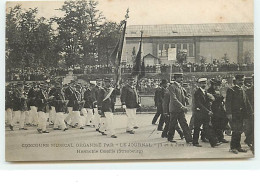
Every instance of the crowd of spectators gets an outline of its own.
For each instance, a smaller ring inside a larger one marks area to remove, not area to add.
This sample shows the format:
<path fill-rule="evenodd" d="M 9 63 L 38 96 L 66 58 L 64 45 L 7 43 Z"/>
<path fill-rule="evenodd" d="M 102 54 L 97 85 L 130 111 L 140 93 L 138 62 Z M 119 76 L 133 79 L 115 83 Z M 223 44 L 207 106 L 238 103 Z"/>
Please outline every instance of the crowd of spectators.
<path fill-rule="evenodd" d="M 39 81 L 47 79 L 53 76 L 66 76 L 69 71 L 73 71 L 73 74 L 77 75 L 86 74 L 84 75 L 91 74 L 111 74 L 115 73 L 115 68 L 111 65 L 85 65 L 83 66 L 77 65 L 73 66 L 67 67 L 48 67 L 50 68 L 42 67 L 34 68 L 26 67 L 23 69 L 19 68 L 15 68 L 7 69 L 6 74 L 6 81 L 17 81 L 21 80 L 30 81 Z M 220 64 L 208 63 L 196 64 L 198 63 L 185 63 L 182 67 L 178 64 L 168 65 L 165 64 L 161 65 L 158 70 L 158 65 L 147 65 L 145 68 L 145 73 L 170 73 L 170 71 L 175 72 L 216 72 L 239 71 L 254 71 L 254 64 L 246 64 L 224 63 Z M 130 74 L 132 71 L 133 65 L 121 65 L 121 74 Z M 170 69 L 172 65 L 172 70 Z"/>

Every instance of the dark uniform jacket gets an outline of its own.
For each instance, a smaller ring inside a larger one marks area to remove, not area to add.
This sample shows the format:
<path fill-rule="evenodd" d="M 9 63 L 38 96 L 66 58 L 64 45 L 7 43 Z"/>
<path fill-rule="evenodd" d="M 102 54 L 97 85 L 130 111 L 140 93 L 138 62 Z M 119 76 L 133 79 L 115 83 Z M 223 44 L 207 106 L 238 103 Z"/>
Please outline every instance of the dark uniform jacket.
<path fill-rule="evenodd" d="M 116 96 L 116 95 L 120 94 L 120 90 L 119 89 L 109 88 L 101 88 L 99 94 L 100 92 L 99 101 L 100 103 L 101 101 L 101 111 L 104 112 L 113 112 L 114 100 Z M 111 95 L 109 97 L 109 93 L 112 91 Z"/>
<path fill-rule="evenodd" d="M 13 100 L 13 111 L 27 111 L 27 101 L 25 97 L 24 96 L 24 92 L 21 90 L 17 89 L 14 91 Z"/>
<path fill-rule="evenodd" d="M 31 88 L 28 93 L 28 106 L 36 106 L 36 100 L 35 102 L 36 96 L 36 90 L 32 88 Z"/>
<path fill-rule="evenodd" d="M 131 86 L 127 84 L 127 85 L 122 88 L 122 90 L 121 97 L 120 97 L 122 105 L 126 105 L 127 108 L 139 108 L 139 103 L 137 91 L 135 87 L 132 88 Z"/>
<path fill-rule="evenodd" d="M 8 110 L 6 109 L 11 108 L 12 110 L 13 106 L 13 92 L 11 90 L 7 89 L 6 88 L 5 95 L 5 110 Z"/>
<path fill-rule="evenodd" d="M 65 99 L 68 100 L 69 100 L 68 105 L 66 106 L 70 107 L 73 107 L 74 106 L 74 102 L 76 99 L 74 92 L 74 91 L 71 87 L 67 87 L 65 90 L 64 95 L 65 93 Z"/>
<path fill-rule="evenodd" d="M 52 88 L 51 88 L 48 95 L 49 97 L 54 96 L 55 92 L 56 92 L 56 88 L 54 87 Z M 50 106 L 54 106 L 53 102 L 52 100 L 49 104 Z"/>
<path fill-rule="evenodd" d="M 252 86 L 246 90 L 246 93 L 250 108 L 252 111 L 252 115 L 254 112 L 254 86 Z"/>
<path fill-rule="evenodd" d="M 84 93 L 83 98 L 85 102 L 84 104 L 84 108 L 88 108 L 92 109 L 93 107 L 94 98 L 92 97 L 91 90 L 88 88 L 87 88 Z"/>
<path fill-rule="evenodd" d="M 227 114 L 232 114 L 233 116 L 240 115 L 242 115 L 245 119 L 250 113 L 250 108 L 248 107 L 246 95 L 244 90 L 238 86 L 234 86 L 228 89 L 227 88 L 226 103 L 226 110 Z"/>
<path fill-rule="evenodd" d="M 163 106 L 162 108 L 163 98 L 164 94 L 166 89 L 162 87 L 158 87 L 155 92 L 154 100 L 155 104 L 155 105 L 157 108 L 157 112 L 163 112 Z"/>
<path fill-rule="evenodd" d="M 165 89 L 165 90 L 162 102 L 163 112 L 165 114 L 169 114 L 169 109 L 170 97 L 170 93 L 168 89 Z"/>
<path fill-rule="evenodd" d="M 95 106 L 101 107 L 101 102 L 97 102 L 100 100 L 99 94 L 101 87 L 96 86 L 91 89 L 91 94 L 93 101 L 93 107 L 97 107 Z"/>
<path fill-rule="evenodd" d="M 53 101 L 53 105 L 55 106 L 56 112 L 65 112 L 67 108 L 67 106 L 65 102 L 65 96 L 63 92 L 64 91 L 59 90 L 61 91 L 57 90 L 53 95 L 54 96 Z"/>
<path fill-rule="evenodd" d="M 215 99 L 212 103 L 211 108 L 211 109 L 213 113 L 213 117 L 220 118 L 225 118 L 226 116 L 226 112 L 224 106 L 224 97 L 220 94 L 219 94 L 215 91 L 213 87 L 211 87 L 206 91 L 209 93 L 213 95 Z"/>
<path fill-rule="evenodd" d="M 36 91 L 36 107 L 38 108 L 37 110 L 38 112 L 43 111 L 41 112 L 46 112 L 47 101 L 47 97 L 46 96 L 47 92 L 42 91 L 44 90 L 38 90 L 40 91 Z"/>
<path fill-rule="evenodd" d="M 80 109 L 81 109 L 83 105 L 82 104 L 82 94 L 78 91 L 74 91 L 74 95 L 72 96 L 71 97 L 73 101 L 73 111 L 80 111 Z"/>
<path fill-rule="evenodd" d="M 199 88 L 198 87 L 194 94 L 194 102 L 193 100 L 194 106 L 194 116 L 199 119 L 209 119 L 209 115 L 208 114 L 211 110 L 211 103 L 206 91 L 203 94 L 203 91 Z"/>

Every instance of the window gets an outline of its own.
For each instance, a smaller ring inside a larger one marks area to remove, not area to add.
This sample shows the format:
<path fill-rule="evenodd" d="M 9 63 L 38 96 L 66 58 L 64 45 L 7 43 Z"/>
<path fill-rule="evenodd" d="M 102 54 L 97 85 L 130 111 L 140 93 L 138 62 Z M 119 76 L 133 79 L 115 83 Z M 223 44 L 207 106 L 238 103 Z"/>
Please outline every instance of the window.
<path fill-rule="evenodd" d="M 177 51 L 178 53 L 181 49 L 181 44 L 177 44 Z"/>
<path fill-rule="evenodd" d="M 187 49 L 187 44 L 183 44 L 183 49 Z"/>
<path fill-rule="evenodd" d="M 175 44 L 171 44 L 171 48 L 175 48 L 176 47 Z"/>
<path fill-rule="evenodd" d="M 188 55 L 190 57 L 194 57 L 194 48 L 193 43 L 191 43 L 189 44 Z"/>

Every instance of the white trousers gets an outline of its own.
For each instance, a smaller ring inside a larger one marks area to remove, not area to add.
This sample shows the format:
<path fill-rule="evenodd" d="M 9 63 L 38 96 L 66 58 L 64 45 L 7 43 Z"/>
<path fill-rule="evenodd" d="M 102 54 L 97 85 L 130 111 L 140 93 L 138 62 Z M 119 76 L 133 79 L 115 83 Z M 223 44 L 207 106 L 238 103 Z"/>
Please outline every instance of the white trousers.
<path fill-rule="evenodd" d="M 54 106 L 51 106 L 51 108 L 49 112 L 49 122 L 50 122 L 54 123 L 55 121 L 56 114 L 56 110 Z"/>
<path fill-rule="evenodd" d="M 5 120 L 7 125 L 11 125 L 13 115 L 12 117 L 12 115 L 13 113 L 11 108 L 8 108 L 5 112 Z"/>
<path fill-rule="evenodd" d="M 100 117 L 100 124 L 98 126 L 100 131 L 102 132 L 106 132 L 107 128 L 107 124 L 106 119 L 105 117 Z"/>
<path fill-rule="evenodd" d="M 98 113 L 98 108 L 94 108 L 93 122 L 93 126 L 94 124 L 97 129 L 100 125 L 101 123 L 101 118 L 99 114 Z"/>
<path fill-rule="evenodd" d="M 38 118 L 37 107 L 33 106 L 30 106 L 31 111 L 30 109 L 29 114 L 29 123 L 31 123 L 37 125 L 38 123 Z"/>
<path fill-rule="evenodd" d="M 73 115 L 73 107 L 68 107 L 68 112 L 69 112 L 66 118 L 65 119 L 66 122 L 70 125 L 72 121 Z"/>
<path fill-rule="evenodd" d="M 133 130 L 133 127 L 137 126 L 136 119 L 136 108 L 126 108 L 125 111 L 126 109 L 127 121 L 127 126 L 126 130 L 129 131 Z"/>
<path fill-rule="evenodd" d="M 80 111 L 73 111 L 72 124 L 73 126 L 77 125 L 75 124 L 78 123 L 78 127 L 83 127 L 84 126 L 82 122 L 81 116 L 80 115 Z"/>
<path fill-rule="evenodd" d="M 38 125 L 38 129 L 41 129 L 42 131 L 46 131 L 47 122 L 46 113 L 41 111 L 39 112 L 38 113 L 39 122 Z"/>
<path fill-rule="evenodd" d="M 58 128 L 59 126 L 63 131 L 66 127 L 66 125 L 64 121 L 64 113 L 62 112 L 57 112 L 56 114 L 56 118 L 54 122 L 54 128 Z"/>
<path fill-rule="evenodd" d="M 114 125 L 113 120 L 113 113 L 111 112 L 104 112 L 105 116 L 105 126 L 108 133 L 112 135 L 115 135 Z"/>
<path fill-rule="evenodd" d="M 19 128 L 24 128 L 25 114 L 25 112 L 23 111 L 14 111 L 14 115 L 12 121 L 11 120 L 11 125 L 14 126 L 18 121 L 19 123 Z"/>
<path fill-rule="evenodd" d="M 93 109 L 87 108 L 83 108 L 81 111 L 84 116 L 86 125 L 91 125 L 91 123 L 89 123 L 93 121 Z"/>
<path fill-rule="evenodd" d="M 25 111 L 25 124 L 30 123 L 29 121 L 30 117 L 30 112 L 29 111 Z"/>

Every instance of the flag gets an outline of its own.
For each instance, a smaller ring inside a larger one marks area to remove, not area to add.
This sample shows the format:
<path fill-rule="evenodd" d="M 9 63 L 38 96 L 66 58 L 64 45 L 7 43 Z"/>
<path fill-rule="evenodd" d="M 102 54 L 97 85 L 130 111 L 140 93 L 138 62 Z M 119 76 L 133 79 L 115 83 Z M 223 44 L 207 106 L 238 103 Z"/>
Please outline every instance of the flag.
<path fill-rule="evenodd" d="M 141 38 L 139 46 L 139 49 L 134 62 L 132 73 L 133 76 L 139 76 L 141 73 L 141 69 L 142 61 L 141 63 L 142 57 L 142 31 L 141 33 Z"/>
<path fill-rule="evenodd" d="M 143 60 L 141 67 L 141 71 L 140 78 L 144 77 L 145 75 L 145 65 Z"/>
<path fill-rule="evenodd" d="M 122 33 L 120 38 L 110 57 L 111 59 L 111 64 L 115 67 L 116 79 L 116 83 L 118 86 L 121 79 L 121 60 L 123 47 L 125 34 L 126 28 L 126 23 L 127 23 L 125 19 L 123 22 L 124 25 Z"/>

